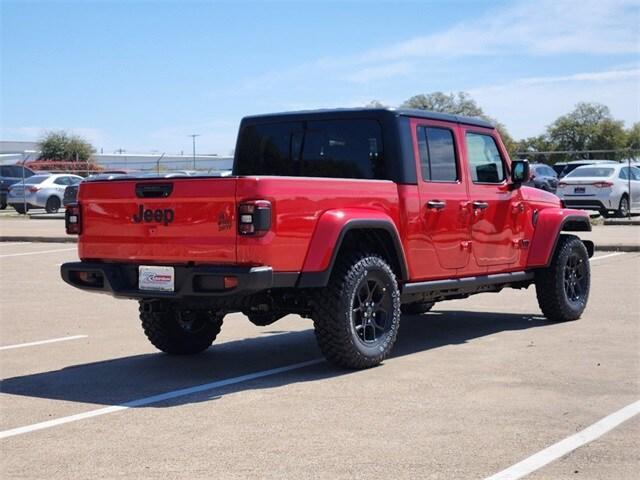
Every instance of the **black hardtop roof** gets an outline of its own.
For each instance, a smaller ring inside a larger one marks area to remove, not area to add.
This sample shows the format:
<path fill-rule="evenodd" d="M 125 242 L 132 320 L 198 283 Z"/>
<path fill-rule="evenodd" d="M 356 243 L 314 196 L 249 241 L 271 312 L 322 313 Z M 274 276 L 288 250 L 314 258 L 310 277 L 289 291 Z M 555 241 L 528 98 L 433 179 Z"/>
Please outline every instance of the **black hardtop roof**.
<path fill-rule="evenodd" d="M 488 128 L 496 128 L 493 124 L 483 119 L 432 111 L 416 109 L 366 108 L 338 108 L 332 109 L 306 110 L 253 115 L 245 117 L 243 121 L 268 121 L 306 120 L 323 119 L 328 117 L 335 118 L 355 118 L 367 116 L 382 117 L 387 117 L 391 116 L 400 117 L 409 117 L 430 119 L 470 125 Z"/>

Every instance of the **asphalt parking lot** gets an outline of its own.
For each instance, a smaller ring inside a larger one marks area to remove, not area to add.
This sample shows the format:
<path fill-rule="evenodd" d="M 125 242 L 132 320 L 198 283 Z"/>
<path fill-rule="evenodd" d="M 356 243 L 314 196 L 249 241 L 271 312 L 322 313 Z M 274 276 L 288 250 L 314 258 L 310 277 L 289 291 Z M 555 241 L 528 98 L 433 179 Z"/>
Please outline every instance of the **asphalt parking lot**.
<path fill-rule="evenodd" d="M 78 291 L 59 281 L 59 264 L 76 258 L 74 244 L 2 243 L 0 261 L 2 299 L 0 315 L 1 420 L 0 433 L 2 478 L 395 478 L 472 479 L 490 477 L 571 436 L 640 399 L 640 253 L 598 253 L 592 264 L 592 291 L 588 309 L 580 321 L 550 325 L 540 314 L 533 289 L 488 294 L 436 305 L 433 312 L 419 317 L 404 316 L 394 356 L 378 368 L 355 372 L 340 371 L 322 361 L 309 321 L 292 315 L 268 327 L 255 327 L 240 315 L 228 315 L 217 343 L 206 354 L 182 359 L 157 353 L 144 337 L 137 319 L 137 303 Z M 635 416 L 588 443 L 532 472 L 527 478 L 636 479 L 640 461 L 640 416 Z"/>

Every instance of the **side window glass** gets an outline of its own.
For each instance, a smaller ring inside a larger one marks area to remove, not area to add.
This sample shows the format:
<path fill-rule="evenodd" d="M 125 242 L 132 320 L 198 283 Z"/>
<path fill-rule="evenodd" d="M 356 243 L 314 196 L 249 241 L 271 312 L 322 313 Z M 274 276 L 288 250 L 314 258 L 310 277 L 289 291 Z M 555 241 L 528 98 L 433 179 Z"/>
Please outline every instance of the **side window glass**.
<path fill-rule="evenodd" d="M 628 170 L 629 170 L 628 167 L 625 167 L 621 169 L 619 174 L 619 178 L 622 179 L 628 180 L 629 179 Z"/>
<path fill-rule="evenodd" d="M 458 175 L 453 133 L 452 131 L 444 128 L 428 127 L 419 127 L 418 134 L 418 143 L 421 165 L 422 177 L 424 181 L 445 182 L 454 182 L 458 180 Z"/>
<path fill-rule="evenodd" d="M 466 142 L 469 166 L 473 183 L 501 183 L 505 178 L 504 166 L 495 141 L 492 136 L 488 135 L 468 132 L 466 135 Z"/>
<path fill-rule="evenodd" d="M 640 168 L 635 167 L 631 167 L 631 178 L 634 180 L 640 180 Z"/>
<path fill-rule="evenodd" d="M 54 181 L 55 184 L 60 185 L 68 185 L 68 177 L 60 177 L 55 180 Z"/>

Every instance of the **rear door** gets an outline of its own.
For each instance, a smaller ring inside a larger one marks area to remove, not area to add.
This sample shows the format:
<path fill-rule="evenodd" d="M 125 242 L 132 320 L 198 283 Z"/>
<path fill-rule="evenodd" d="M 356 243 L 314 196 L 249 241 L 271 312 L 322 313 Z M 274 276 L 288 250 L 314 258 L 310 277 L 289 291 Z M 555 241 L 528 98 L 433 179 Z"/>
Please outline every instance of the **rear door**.
<path fill-rule="evenodd" d="M 432 278 L 451 275 L 453 271 L 465 268 L 470 257 L 469 242 L 468 194 L 465 183 L 466 172 L 461 167 L 458 139 L 459 128 L 456 124 L 418 119 L 412 119 L 411 124 L 418 175 L 418 182 L 421 207 L 420 217 L 421 227 L 424 237 L 423 248 L 411 254 L 416 256 L 413 263 L 420 278 Z"/>
<path fill-rule="evenodd" d="M 470 175 L 469 187 L 470 207 L 472 212 L 471 231 L 472 250 L 476 265 L 467 274 L 498 272 L 518 263 L 524 236 L 525 206 L 519 189 L 510 189 L 508 184 L 507 155 L 495 130 L 474 128 L 461 126 L 464 136 L 464 147 Z"/>

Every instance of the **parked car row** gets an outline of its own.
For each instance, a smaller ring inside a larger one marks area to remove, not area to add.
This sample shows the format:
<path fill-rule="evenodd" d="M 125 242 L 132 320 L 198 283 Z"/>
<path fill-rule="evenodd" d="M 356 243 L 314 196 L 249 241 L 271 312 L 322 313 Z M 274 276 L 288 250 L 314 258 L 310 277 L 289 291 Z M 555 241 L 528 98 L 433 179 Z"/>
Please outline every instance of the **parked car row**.
<path fill-rule="evenodd" d="M 58 211 L 62 205 L 63 197 L 66 187 L 77 184 L 84 179 L 78 175 L 66 174 L 41 174 L 39 173 L 25 179 L 24 183 L 20 182 L 13 185 L 9 188 L 7 196 L 7 204 L 11 206 L 19 213 L 25 214 L 29 209 L 36 208 L 44 208 L 47 213 L 54 213 Z"/>
<path fill-rule="evenodd" d="M 640 211 L 640 169 L 637 162 L 629 166 L 625 164 L 607 160 L 581 160 L 569 162 L 561 162 L 551 166 L 539 163 L 530 164 L 530 177 L 526 185 L 557 194 L 564 202 L 567 207 L 589 210 L 597 210 L 605 217 L 617 216 L 622 217 L 627 216 L 630 211 Z M 43 208 L 49 213 L 55 213 L 62 207 L 76 202 L 80 182 L 109 180 L 128 176 L 134 178 L 150 178 L 155 177 L 172 178 L 182 176 L 229 176 L 231 171 L 208 173 L 184 170 L 159 173 L 151 172 L 138 172 L 108 171 L 85 178 L 71 174 L 52 174 L 45 172 L 36 172 L 18 165 L 0 165 L 0 210 L 10 204 L 19 214 L 33 208 Z M 23 170 L 25 180 L 23 185 Z"/>
<path fill-rule="evenodd" d="M 585 165 L 577 168 L 560 180 L 558 184 L 557 194 L 564 202 L 567 207 L 588 210 L 598 210 L 603 217 L 617 216 L 624 217 L 628 215 L 630 211 L 640 210 L 640 168 L 617 163 L 609 164 Z"/>
<path fill-rule="evenodd" d="M 0 210 L 4 210 L 7 206 L 7 197 L 9 188 L 16 183 L 20 182 L 24 179 L 31 177 L 35 174 L 31 169 L 18 165 L 2 165 L 0 168 Z"/>

